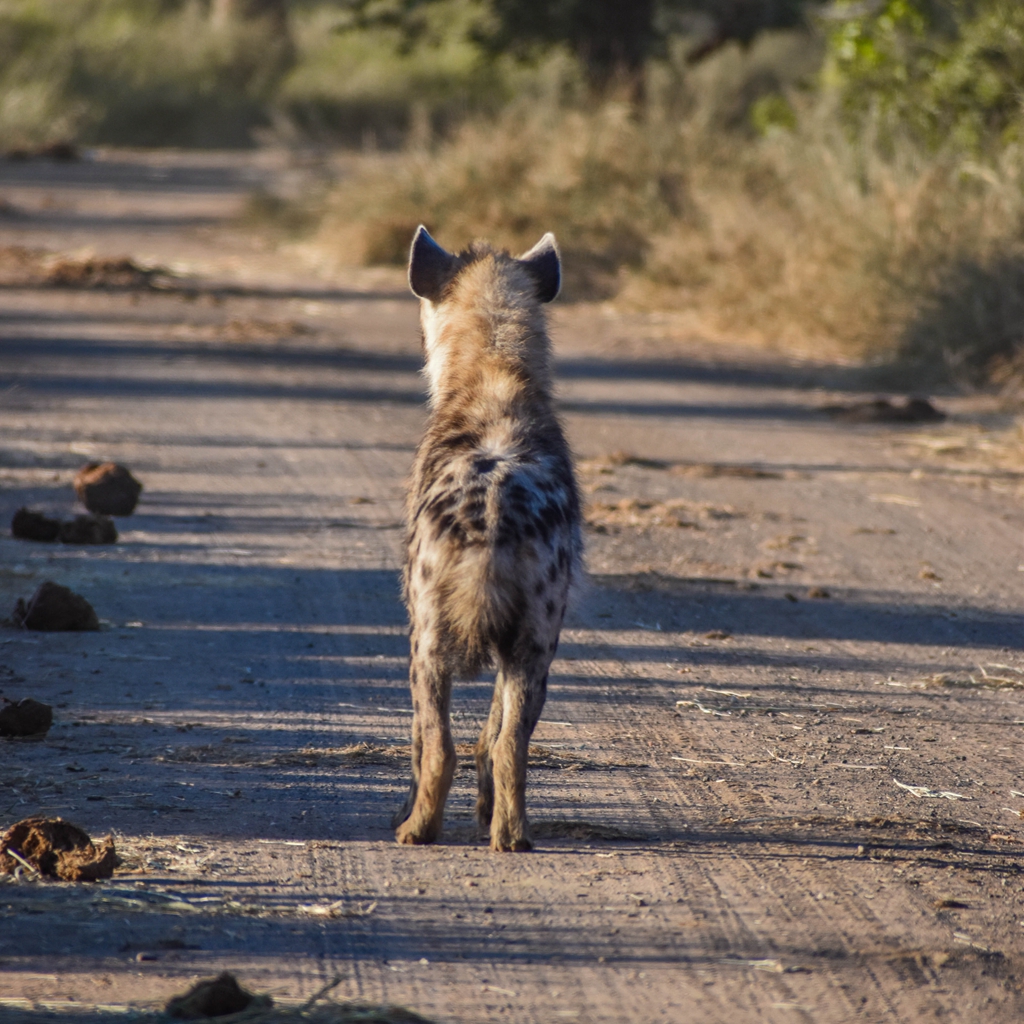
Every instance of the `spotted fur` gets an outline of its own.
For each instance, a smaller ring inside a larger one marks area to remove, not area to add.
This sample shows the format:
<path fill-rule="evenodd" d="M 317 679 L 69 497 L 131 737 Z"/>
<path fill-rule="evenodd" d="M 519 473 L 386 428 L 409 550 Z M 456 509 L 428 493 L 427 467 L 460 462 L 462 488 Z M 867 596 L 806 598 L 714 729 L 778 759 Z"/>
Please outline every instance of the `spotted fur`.
<path fill-rule="evenodd" d="M 498 668 L 490 713 L 477 745 L 478 820 L 489 829 L 493 850 L 519 850 L 531 848 L 524 806 L 528 744 L 544 704 L 549 666 L 554 657 L 570 591 L 581 571 L 580 505 L 570 452 L 552 405 L 551 354 L 541 303 L 558 293 L 559 259 L 551 235 L 520 259 L 479 244 L 456 256 L 443 251 L 421 227 L 413 244 L 409 280 L 421 300 L 421 318 L 430 401 L 429 422 L 416 456 L 407 498 L 407 554 L 403 583 L 411 627 L 410 683 L 413 703 L 411 792 L 396 820 L 396 838 L 403 843 L 428 843 L 438 838 L 456 761 L 448 717 L 452 678 L 471 676 L 490 663 Z"/>

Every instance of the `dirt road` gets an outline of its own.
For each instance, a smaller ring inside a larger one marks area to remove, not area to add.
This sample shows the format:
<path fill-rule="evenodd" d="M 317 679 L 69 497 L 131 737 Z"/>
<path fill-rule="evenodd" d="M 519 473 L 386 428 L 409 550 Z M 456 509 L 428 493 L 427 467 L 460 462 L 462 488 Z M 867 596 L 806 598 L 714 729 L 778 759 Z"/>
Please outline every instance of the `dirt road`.
<path fill-rule="evenodd" d="M 60 814 L 98 836 L 112 832 L 126 863 L 109 883 L 0 882 L 0 1015 L 12 1020 L 76 1019 L 91 1007 L 155 1006 L 196 978 L 229 968 L 250 988 L 299 1002 L 338 975 L 336 998 L 400 1003 L 441 1022 L 609 1022 L 1012 1022 L 1024 1018 L 1024 785 L 1023 474 L 996 450 L 1000 417 L 979 400 L 940 400 L 952 418 L 940 426 L 849 426 L 817 412 L 822 403 L 857 399 L 858 375 L 680 339 L 667 320 L 564 305 L 553 316 L 563 408 L 589 499 L 591 588 L 566 628 L 533 758 L 529 800 L 539 849 L 530 855 L 491 855 L 472 824 L 473 768 L 462 759 L 441 844 L 428 848 L 396 847 L 387 822 L 406 785 L 406 623 L 397 590 L 402 484 L 423 419 L 416 313 L 398 272 L 320 273 L 303 253 L 277 250 L 228 223 L 249 189 L 286 171 L 278 157 L 105 154 L 92 163 L 0 165 L 2 243 L 125 255 L 166 264 L 186 277 L 165 290 L 7 287 L 0 290 L 0 519 L 24 504 L 69 513 L 73 472 L 88 458 L 123 461 L 145 482 L 142 501 L 113 548 L 81 548 L 0 538 L 0 611 L 48 578 L 86 595 L 105 622 L 101 633 L 43 634 L 0 628 L 0 688 L 54 704 L 56 723 L 44 742 L 0 740 L 1 826 L 33 813 Z M 488 682 L 456 688 L 456 741 L 471 744 L 487 712 Z"/>

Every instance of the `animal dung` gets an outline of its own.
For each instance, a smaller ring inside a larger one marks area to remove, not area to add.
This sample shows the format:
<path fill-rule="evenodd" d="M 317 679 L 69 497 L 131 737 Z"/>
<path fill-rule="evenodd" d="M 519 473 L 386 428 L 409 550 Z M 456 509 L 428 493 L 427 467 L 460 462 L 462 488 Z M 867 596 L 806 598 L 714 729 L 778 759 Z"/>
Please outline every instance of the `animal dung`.
<path fill-rule="evenodd" d="M 15 625 L 25 629 L 50 632 L 65 631 L 94 631 L 100 628 L 96 612 L 88 601 L 68 588 L 50 581 L 44 581 L 27 601 L 19 597 L 12 616 Z"/>
<path fill-rule="evenodd" d="M 161 269 L 143 267 L 128 257 L 93 257 L 77 258 L 69 256 L 59 256 L 46 262 L 44 280 L 47 285 L 54 287 L 79 288 L 147 288 L 153 286 L 155 277 L 161 275 Z"/>
<path fill-rule="evenodd" d="M 60 532 L 61 524 L 58 520 L 50 518 L 41 512 L 22 507 L 15 512 L 11 522 L 11 534 L 14 538 L 34 541 L 49 542 L 56 541 Z"/>
<path fill-rule="evenodd" d="M 896 404 L 885 398 L 878 398 L 868 401 L 826 406 L 821 410 L 840 422 L 855 423 L 907 423 L 940 422 L 946 420 L 946 415 L 936 408 L 927 399 L 913 397 L 907 399 L 902 405 Z"/>
<path fill-rule="evenodd" d="M 48 517 L 43 513 L 22 507 L 15 513 L 11 523 L 12 537 L 31 541 L 52 542 L 58 540 L 65 544 L 86 545 L 115 543 L 119 539 L 116 527 L 109 515 L 90 513 L 77 515 L 71 519 L 62 521 Z"/>
<path fill-rule="evenodd" d="M 16 702 L 7 702 L 0 710 L 0 736 L 19 737 L 43 736 L 52 725 L 53 717 L 52 707 L 29 697 Z"/>
<path fill-rule="evenodd" d="M 118 538 L 117 530 L 112 519 L 107 515 L 90 513 L 77 515 L 73 519 L 60 523 L 59 539 L 62 543 L 80 545 L 98 545 L 115 543 Z"/>
<path fill-rule="evenodd" d="M 242 988 L 235 977 L 227 970 L 216 977 L 199 981 L 186 993 L 172 998 L 166 1005 L 166 1013 L 171 1017 L 183 1020 L 196 1020 L 226 1016 L 252 1008 L 270 1008 L 274 1003 L 269 995 L 256 995 Z"/>
<path fill-rule="evenodd" d="M 125 466 L 110 462 L 103 463 L 89 462 L 77 473 L 74 482 L 75 493 L 90 512 L 106 515 L 127 516 L 134 511 L 143 488 L 141 484 Z"/>
<path fill-rule="evenodd" d="M 111 837 L 107 836 L 98 847 L 86 832 L 61 818 L 31 817 L 18 822 L 9 828 L 0 839 L 0 873 L 13 874 L 20 868 L 33 870 L 42 876 L 68 881 L 95 881 L 112 877 L 114 869 L 121 864 Z"/>

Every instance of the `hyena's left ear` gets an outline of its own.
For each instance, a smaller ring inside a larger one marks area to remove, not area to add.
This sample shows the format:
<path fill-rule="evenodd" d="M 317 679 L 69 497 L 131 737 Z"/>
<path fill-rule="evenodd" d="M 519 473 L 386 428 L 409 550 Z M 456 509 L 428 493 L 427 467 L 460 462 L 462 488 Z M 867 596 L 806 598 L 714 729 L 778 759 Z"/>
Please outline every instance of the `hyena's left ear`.
<path fill-rule="evenodd" d="M 549 232 L 528 252 L 518 259 L 536 282 L 538 298 L 543 302 L 550 302 L 558 295 L 561 285 L 560 257 L 554 235 Z"/>
<path fill-rule="evenodd" d="M 437 302 L 451 278 L 457 258 L 435 242 L 425 227 L 421 224 L 417 230 L 411 246 L 409 262 L 408 276 L 411 289 L 417 297 Z"/>

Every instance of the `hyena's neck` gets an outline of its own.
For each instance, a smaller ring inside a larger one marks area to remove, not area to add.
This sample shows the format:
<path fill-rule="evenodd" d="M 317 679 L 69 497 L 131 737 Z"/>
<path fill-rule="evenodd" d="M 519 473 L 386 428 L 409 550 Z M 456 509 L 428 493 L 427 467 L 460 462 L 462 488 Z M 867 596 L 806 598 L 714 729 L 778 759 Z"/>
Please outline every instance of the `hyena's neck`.
<path fill-rule="evenodd" d="M 488 265 L 470 267 L 456 292 L 439 303 L 423 302 L 421 312 L 426 364 L 432 410 L 450 412 L 453 405 L 464 414 L 474 407 L 478 415 L 508 413 L 518 408 L 534 413 L 551 402 L 551 348 L 542 311 L 519 295 L 501 287 L 502 282 L 487 278 Z"/>

